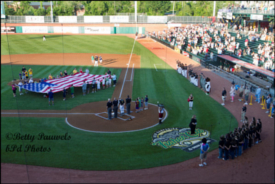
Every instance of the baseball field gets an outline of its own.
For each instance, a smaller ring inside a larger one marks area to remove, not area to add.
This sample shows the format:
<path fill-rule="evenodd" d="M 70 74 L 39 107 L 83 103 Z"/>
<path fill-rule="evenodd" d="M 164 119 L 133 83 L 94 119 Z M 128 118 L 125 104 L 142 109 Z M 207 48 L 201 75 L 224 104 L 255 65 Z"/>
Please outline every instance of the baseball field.
<path fill-rule="evenodd" d="M 238 122 L 230 112 L 213 99 L 176 72 L 172 67 L 165 62 L 166 58 L 161 59 L 131 37 L 123 36 L 68 35 L 46 35 L 46 41 L 42 41 L 42 35 L 12 35 L 1 35 L 1 107 L 2 111 L 15 113 L 1 115 L 1 163 L 25 164 L 29 165 L 97 171 L 142 169 L 174 164 L 199 156 L 199 150 L 188 152 L 178 149 L 165 149 L 159 146 L 152 146 L 152 135 L 159 130 L 169 128 L 188 128 L 192 115 L 196 115 L 198 123 L 197 128 L 209 131 L 211 139 L 216 140 L 211 143 L 211 151 L 217 149 L 219 136 L 238 126 Z M 40 93 L 31 92 L 13 97 L 11 85 L 13 79 L 18 79 L 23 66 L 33 69 L 33 78 L 45 78 L 51 73 L 54 77 L 61 71 L 67 70 L 70 74 L 74 68 L 84 70 L 88 68 L 91 74 L 101 75 L 106 73 L 108 69 L 118 77 L 118 85 L 83 97 L 81 88 L 75 88 L 75 99 L 68 96 L 66 101 L 62 100 L 62 92 L 54 94 L 55 106 L 48 106 L 48 100 Z M 124 100 L 128 94 L 134 99 L 148 95 L 152 107 L 150 111 L 146 111 L 135 114 L 135 121 L 114 121 L 113 125 L 111 121 L 106 121 L 91 115 L 74 115 L 73 111 L 78 113 L 85 112 L 90 113 L 104 111 L 108 98 L 119 97 L 119 93 Z M 163 103 L 167 112 L 165 121 L 160 125 L 156 125 L 158 121 L 158 112 L 155 106 L 158 102 Z M 92 55 L 103 55 L 103 63 L 97 67 L 92 66 L 90 59 Z M 24 137 L 14 140 L 9 139 L 8 134 L 35 135 L 36 139 L 32 141 Z M 20 145 L 30 146 L 29 151 L 7 151 L 7 146 L 16 145 L 19 150 Z M 49 135 L 66 135 L 69 140 L 46 140 Z M 127 130 L 134 130 L 133 126 L 137 131 L 119 132 L 113 133 L 109 127 L 119 127 L 124 130 L 123 126 L 128 126 Z M 187 99 L 191 93 L 194 97 L 194 110 L 189 110 Z M 83 131 L 87 126 L 91 130 L 96 130 L 99 125 L 102 132 Z M 66 122 L 67 118 L 75 123 L 71 126 Z M 46 148 L 36 151 L 31 151 L 32 146 L 36 148 Z M 147 124 L 153 127 L 145 129 Z M 104 132 L 104 128 L 108 129 L 109 132 Z M 39 135 L 44 138 L 38 140 Z M 82 129 L 77 129 L 78 124 Z M 83 121 L 86 125 L 80 125 Z"/>

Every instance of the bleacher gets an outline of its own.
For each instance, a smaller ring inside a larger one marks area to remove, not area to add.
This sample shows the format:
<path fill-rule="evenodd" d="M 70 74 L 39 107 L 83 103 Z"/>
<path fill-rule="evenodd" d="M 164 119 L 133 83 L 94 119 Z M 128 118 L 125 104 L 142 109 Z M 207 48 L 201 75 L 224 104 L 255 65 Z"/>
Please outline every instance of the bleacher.
<path fill-rule="evenodd" d="M 231 56 L 239 59 L 249 63 L 253 63 L 253 57 L 250 55 L 243 56 L 243 54 L 240 58 L 231 52 L 226 50 L 224 53 L 226 55 L 231 55 Z M 257 40 L 259 41 L 253 42 L 249 42 L 248 45 L 250 47 L 251 51 L 250 53 L 252 53 L 254 51 L 256 53 L 258 53 L 258 47 L 260 43 L 262 45 L 269 41 Z M 245 44 L 245 39 L 249 37 L 248 36 L 240 38 L 242 39 L 237 39 L 237 34 L 232 32 L 230 32 L 231 36 L 236 38 L 235 40 L 238 44 L 239 42 L 239 48 L 243 50 L 246 49 Z M 200 59 L 205 59 L 205 54 L 203 53 L 199 53 L 196 55 L 191 52 L 188 52 L 186 49 L 188 44 L 188 40 L 186 38 L 185 40 L 185 44 L 186 45 L 182 46 L 182 50 L 190 54 L 190 55 L 194 55 Z M 214 55 L 214 58 L 217 57 L 218 53 L 216 49 L 209 48 L 209 55 L 212 51 Z M 212 38 L 212 41 L 215 42 L 214 34 L 210 34 L 208 31 L 209 36 L 213 37 Z M 198 44 L 196 45 L 200 47 L 202 44 L 202 40 L 199 40 Z M 220 37 L 222 42 L 223 44 L 224 42 L 224 37 Z M 259 62 L 259 65 L 264 64 Z M 169 42 L 167 39 L 166 42 Z M 209 60 L 209 57 L 208 59 L 205 60 Z"/>

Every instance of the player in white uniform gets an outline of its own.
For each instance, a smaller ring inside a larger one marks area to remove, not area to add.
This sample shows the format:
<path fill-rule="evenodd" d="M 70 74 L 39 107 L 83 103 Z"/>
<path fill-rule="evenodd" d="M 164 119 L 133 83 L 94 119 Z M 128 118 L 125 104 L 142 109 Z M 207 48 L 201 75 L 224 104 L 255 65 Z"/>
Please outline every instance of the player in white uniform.
<path fill-rule="evenodd" d="M 97 89 L 100 90 L 100 80 L 98 78 L 97 85 Z"/>
<path fill-rule="evenodd" d="M 96 59 L 95 62 L 94 66 L 98 66 L 98 59 Z"/>
<path fill-rule="evenodd" d="M 100 55 L 99 60 L 100 58 L 100 63 L 102 63 L 102 57 Z"/>
<path fill-rule="evenodd" d="M 45 34 L 43 37 L 43 41 L 46 41 Z"/>

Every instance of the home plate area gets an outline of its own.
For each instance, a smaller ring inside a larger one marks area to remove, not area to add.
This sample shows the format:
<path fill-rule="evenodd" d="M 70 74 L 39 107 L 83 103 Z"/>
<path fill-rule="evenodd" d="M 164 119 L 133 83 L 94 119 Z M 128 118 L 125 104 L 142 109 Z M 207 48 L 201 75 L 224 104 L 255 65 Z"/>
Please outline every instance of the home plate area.
<path fill-rule="evenodd" d="M 135 118 L 136 117 L 128 114 L 126 114 L 120 115 L 122 114 L 118 113 L 117 118 L 121 120 L 126 121 L 131 120 Z M 108 120 L 108 114 L 107 112 L 103 112 L 101 113 L 96 113 L 95 115 L 106 120 Z M 114 118 L 114 112 L 112 112 L 112 118 Z M 131 113 L 133 113 L 132 110 Z"/>

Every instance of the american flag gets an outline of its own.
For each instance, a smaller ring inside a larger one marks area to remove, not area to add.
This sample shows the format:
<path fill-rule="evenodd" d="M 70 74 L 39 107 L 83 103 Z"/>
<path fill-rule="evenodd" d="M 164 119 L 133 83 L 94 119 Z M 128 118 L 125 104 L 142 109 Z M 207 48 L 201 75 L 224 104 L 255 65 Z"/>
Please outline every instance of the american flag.
<path fill-rule="evenodd" d="M 48 93 L 51 88 L 53 93 L 63 91 L 63 88 L 67 89 L 71 87 L 72 84 L 75 87 L 82 87 L 83 83 L 83 81 L 89 82 L 90 85 L 94 77 L 97 82 L 99 80 L 101 83 L 104 76 L 104 79 L 107 79 L 105 78 L 111 75 L 96 75 L 84 73 L 77 73 L 73 75 L 69 75 L 61 78 L 55 79 L 50 79 L 40 83 L 30 83 L 22 86 L 23 89 L 34 92 L 41 93 Z"/>

